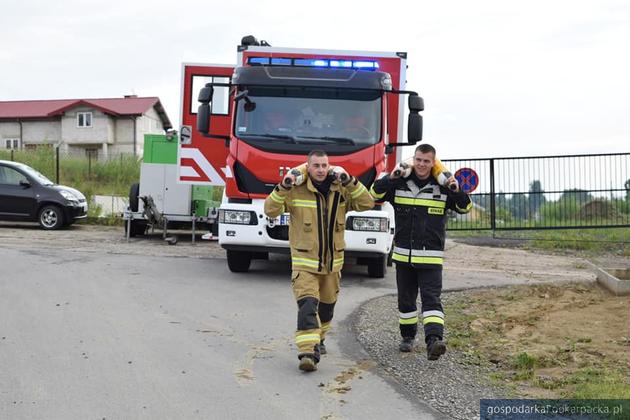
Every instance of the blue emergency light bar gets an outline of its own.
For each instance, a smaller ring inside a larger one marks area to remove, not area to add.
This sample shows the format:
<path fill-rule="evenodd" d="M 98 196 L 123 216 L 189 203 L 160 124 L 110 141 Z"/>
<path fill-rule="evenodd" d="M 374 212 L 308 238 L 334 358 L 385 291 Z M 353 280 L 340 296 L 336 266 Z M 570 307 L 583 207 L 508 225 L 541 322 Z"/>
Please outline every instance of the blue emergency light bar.
<path fill-rule="evenodd" d="M 379 66 L 378 62 L 365 60 L 350 60 L 328 59 L 319 59 L 287 58 L 263 57 L 249 57 L 247 61 L 249 65 L 271 65 L 305 67 L 332 68 L 352 68 L 360 70 L 377 70 Z"/>

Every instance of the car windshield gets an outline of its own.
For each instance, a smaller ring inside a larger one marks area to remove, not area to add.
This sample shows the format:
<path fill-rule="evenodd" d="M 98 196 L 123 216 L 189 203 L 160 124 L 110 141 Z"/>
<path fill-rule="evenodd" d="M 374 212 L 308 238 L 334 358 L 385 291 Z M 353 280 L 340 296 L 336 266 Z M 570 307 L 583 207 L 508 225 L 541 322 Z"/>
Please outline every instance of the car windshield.
<path fill-rule="evenodd" d="M 242 139 L 264 142 L 279 142 L 303 144 L 337 144 L 353 146 L 365 146 L 377 143 L 381 137 L 381 91 L 364 90 L 282 87 L 253 87 L 249 86 L 247 100 L 239 100 L 235 128 L 235 135 Z M 247 102 L 253 102 L 255 107 L 246 106 Z"/>
<path fill-rule="evenodd" d="M 54 185 L 54 183 L 45 176 L 36 170 L 26 165 L 22 164 L 17 164 L 16 166 L 21 170 L 26 173 L 31 177 L 35 179 L 36 181 L 42 185 Z"/>

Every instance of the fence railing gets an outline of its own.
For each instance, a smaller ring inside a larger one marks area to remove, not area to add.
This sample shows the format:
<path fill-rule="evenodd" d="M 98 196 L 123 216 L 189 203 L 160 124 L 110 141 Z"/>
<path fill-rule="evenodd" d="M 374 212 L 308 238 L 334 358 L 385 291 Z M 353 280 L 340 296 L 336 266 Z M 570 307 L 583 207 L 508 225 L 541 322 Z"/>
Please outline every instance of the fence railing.
<path fill-rule="evenodd" d="M 454 174 L 459 168 L 470 168 L 478 174 L 479 185 L 471 195 L 474 205 L 470 213 L 466 215 L 450 215 L 448 230 L 504 230 L 630 227 L 630 153 L 577 155 L 443 160 Z M 140 159 L 128 154 L 121 154 L 97 157 L 89 152 L 67 151 L 51 147 L 45 147 L 34 150 L 0 150 L 0 159 L 20 161 L 38 170 L 55 182 L 72 186 L 80 190 L 89 197 L 97 194 L 127 196 L 131 184 L 138 182 L 140 175 Z"/>
<path fill-rule="evenodd" d="M 448 226 L 449 230 L 484 230 L 561 229 L 607 227 L 630 227 L 630 153 L 610 154 L 522 157 L 457 160 L 443 160 L 453 173 L 460 168 L 472 168 L 479 176 L 479 186 L 471 195 L 474 205 L 468 216 L 452 215 Z"/>

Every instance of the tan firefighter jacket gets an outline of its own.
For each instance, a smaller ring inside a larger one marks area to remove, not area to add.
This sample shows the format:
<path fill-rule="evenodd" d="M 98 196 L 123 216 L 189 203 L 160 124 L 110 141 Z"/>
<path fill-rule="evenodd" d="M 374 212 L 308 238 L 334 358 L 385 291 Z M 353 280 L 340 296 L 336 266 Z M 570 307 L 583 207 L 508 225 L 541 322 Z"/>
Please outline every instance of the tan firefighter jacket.
<path fill-rule="evenodd" d="M 274 189 L 265 201 L 264 209 L 267 216 L 274 218 L 286 211 L 290 214 L 289 231 L 289 238 L 292 261 L 292 270 L 297 271 L 305 271 L 317 274 L 326 274 L 340 271 L 343 265 L 345 244 L 344 235 L 347 211 L 364 211 L 373 208 L 374 201 L 368 190 L 354 177 L 345 187 L 336 181 L 331 184 L 328 197 L 324 197 L 313 185 L 309 177 L 306 182 L 288 190 L 279 184 Z"/>

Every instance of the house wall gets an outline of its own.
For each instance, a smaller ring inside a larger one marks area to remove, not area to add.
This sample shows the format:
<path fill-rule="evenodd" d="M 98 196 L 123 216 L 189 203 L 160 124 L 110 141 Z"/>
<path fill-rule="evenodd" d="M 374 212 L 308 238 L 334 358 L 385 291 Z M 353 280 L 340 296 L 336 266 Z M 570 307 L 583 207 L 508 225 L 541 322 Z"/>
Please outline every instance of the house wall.
<path fill-rule="evenodd" d="M 21 139 L 23 145 L 32 144 L 56 144 L 60 142 L 61 136 L 61 126 L 59 120 L 51 120 L 47 121 L 22 121 L 22 132 L 20 136 L 20 124 L 16 122 L 0 122 L 0 140 L 9 139 Z"/>
<path fill-rule="evenodd" d="M 22 145 L 33 144 L 58 144 L 61 140 L 61 126 L 59 120 L 53 121 L 43 121 L 23 122 L 22 141 Z"/>
<path fill-rule="evenodd" d="M 114 139 L 110 137 L 109 122 L 110 117 L 99 110 L 87 107 L 78 107 L 67 110 L 62 118 L 61 124 L 63 137 L 63 142 L 71 144 L 92 144 L 113 143 Z M 77 127 L 77 112 L 92 112 L 92 127 Z"/>
<path fill-rule="evenodd" d="M 84 155 L 86 149 L 97 149 L 99 158 L 121 154 L 134 154 L 134 132 L 136 141 L 135 154 L 142 157 L 145 134 L 164 134 L 164 129 L 161 119 L 154 108 L 149 109 L 144 115 L 136 117 L 115 117 L 104 113 L 96 109 L 84 106 L 67 109 L 62 117 L 39 121 L 22 121 L 22 133 L 20 137 L 20 124 L 16 122 L 0 122 L 0 140 L 11 138 L 21 138 L 22 146 L 44 144 L 61 144 L 61 151 L 73 155 Z M 78 127 L 76 115 L 80 112 L 92 112 L 92 127 Z M 1 142 L 0 147 L 5 143 Z"/>
<path fill-rule="evenodd" d="M 6 139 L 20 139 L 20 127 L 19 123 L 15 122 L 0 122 L 0 147 L 4 147 L 5 142 L 3 141 Z"/>
<path fill-rule="evenodd" d="M 122 117 L 115 120 L 115 142 L 110 149 L 110 153 L 118 154 L 122 153 L 131 154 L 133 153 L 134 120 L 138 117 Z"/>
<path fill-rule="evenodd" d="M 121 118 L 116 121 L 116 129 L 115 133 L 116 141 L 110 148 L 110 153 L 117 154 L 123 153 L 132 154 L 134 150 L 133 146 L 134 118 L 136 121 L 135 129 L 136 137 L 136 155 L 140 157 L 143 153 L 144 139 L 144 134 L 163 134 L 164 131 L 162 122 L 154 108 L 150 108 L 144 115 L 137 117 L 125 117 Z"/>

